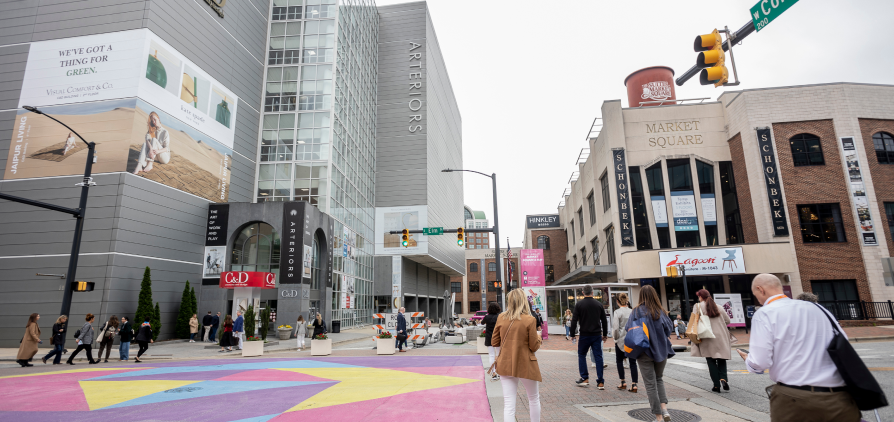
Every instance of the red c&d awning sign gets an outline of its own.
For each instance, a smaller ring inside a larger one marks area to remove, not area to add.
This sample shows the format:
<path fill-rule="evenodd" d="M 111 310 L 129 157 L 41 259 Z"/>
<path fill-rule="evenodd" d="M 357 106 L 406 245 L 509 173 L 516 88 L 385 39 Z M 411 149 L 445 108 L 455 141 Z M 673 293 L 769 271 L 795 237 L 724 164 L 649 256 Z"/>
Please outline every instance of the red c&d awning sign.
<path fill-rule="evenodd" d="M 265 289 L 271 289 L 276 287 L 276 274 L 269 272 L 230 271 L 221 273 L 220 282 L 219 287 L 230 289 L 237 287 L 259 287 Z"/>

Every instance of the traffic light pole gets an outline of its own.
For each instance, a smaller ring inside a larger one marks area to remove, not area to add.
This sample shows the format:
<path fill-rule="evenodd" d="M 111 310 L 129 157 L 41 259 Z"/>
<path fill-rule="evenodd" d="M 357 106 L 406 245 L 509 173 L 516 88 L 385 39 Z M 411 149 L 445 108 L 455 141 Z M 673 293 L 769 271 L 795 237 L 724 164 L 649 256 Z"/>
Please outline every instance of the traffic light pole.
<path fill-rule="evenodd" d="M 733 34 L 727 33 L 727 40 L 722 47 L 723 51 L 729 51 L 732 44 L 736 44 L 742 41 L 746 37 L 755 31 L 754 25 L 752 21 L 750 21 Z M 677 85 L 681 86 L 690 79 L 701 71 L 698 66 L 693 66 L 679 77 L 675 80 Z"/>
<path fill-rule="evenodd" d="M 80 245 L 81 241 L 88 196 L 90 186 L 95 185 L 92 181 L 92 166 L 95 156 L 95 143 L 86 141 L 75 131 L 65 124 L 33 107 L 24 106 L 24 108 L 34 113 L 43 115 L 67 128 L 85 143 L 88 147 L 88 155 L 83 178 L 83 182 L 76 184 L 82 187 L 78 209 L 73 209 L 11 195 L 0 193 L 0 198 L 11 201 L 71 214 L 77 219 L 68 268 L 65 276 L 66 282 L 63 288 L 63 296 L 60 314 L 69 317 L 69 322 L 63 325 L 62 337 L 64 342 L 70 320 L 70 311 L 73 292 L 72 288 L 78 263 Z"/>

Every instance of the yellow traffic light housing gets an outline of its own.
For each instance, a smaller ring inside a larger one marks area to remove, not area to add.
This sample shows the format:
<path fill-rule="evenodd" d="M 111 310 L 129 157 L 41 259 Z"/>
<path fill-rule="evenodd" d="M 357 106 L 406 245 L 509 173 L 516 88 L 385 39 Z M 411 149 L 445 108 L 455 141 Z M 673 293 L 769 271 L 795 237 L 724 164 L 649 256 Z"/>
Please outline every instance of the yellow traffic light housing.
<path fill-rule="evenodd" d="M 465 242 L 465 234 L 464 229 L 465 228 L 461 227 L 457 229 L 457 243 L 459 246 L 463 246 Z"/>
<path fill-rule="evenodd" d="M 723 49 L 723 41 L 721 36 L 717 29 L 713 29 L 712 33 L 703 35 L 697 36 L 694 42 L 694 50 L 699 53 L 697 60 L 696 67 L 701 68 L 700 77 L 700 81 L 701 85 L 713 84 L 716 88 L 728 82 L 729 74 L 725 64 L 726 59 Z"/>
<path fill-rule="evenodd" d="M 409 243 L 409 230 L 407 229 L 403 229 L 402 234 L 402 238 L 401 245 L 404 247 L 408 247 Z"/>
<path fill-rule="evenodd" d="M 71 283 L 71 290 L 75 292 L 89 292 L 94 290 L 95 282 L 75 281 Z"/>

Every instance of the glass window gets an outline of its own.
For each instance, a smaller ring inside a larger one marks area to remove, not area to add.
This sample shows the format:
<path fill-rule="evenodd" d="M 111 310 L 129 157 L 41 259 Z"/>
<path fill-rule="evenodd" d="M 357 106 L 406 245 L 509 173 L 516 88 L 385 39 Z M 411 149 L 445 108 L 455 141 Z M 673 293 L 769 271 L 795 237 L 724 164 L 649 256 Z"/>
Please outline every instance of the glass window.
<path fill-rule="evenodd" d="M 554 276 L 554 269 L 553 265 L 545 265 L 545 274 L 546 278 L 545 279 L 546 283 L 551 283 L 555 281 Z"/>
<path fill-rule="evenodd" d="M 603 209 L 606 212 L 610 207 L 610 195 L 609 191 L 607 174 L 600 177 L 600 182 L 602 191 Z"/>
<path fill-rule="evenodd" d="M 462 283 L 460 282 L 451 282 L 451 293 L 461 293 L 462 291 Z"/>
<path fill-rule="evenodd" d="M 647 211 L 647 203 L 641 177 L 640 167 L 628 167 L 630 178 L 629 182 L 632 204 L 635 241 L 637 250 L 647 250 L 652 249 L 652 243 Z"/>
<path fill-rule="evenodd" d="M 469 291 L 472 292 L 480 292 L 480 282 L 478 281 L 469 281 Z"/>
<path fill-rule="evenodd" d="M 700 194 L 703 202 L 708 198 L 714 199 L 714 170 L 712 165 L 696 160 L 696 170 L 699 186 Z M 704 227 L 706 235 L 706 244 L 709 246 L 714 246 L 719 244 L 718 233 L 718 227 L 716 221 L 712 222 L 705 221 Z M 716 210 L 716 201 L 715 208 Z"/>
<path fill-rule="evenodd" d="M 591 226 L 596 224 L 596 219 L 595 202 L 594 191 L 591 191 L 587 198 L 588 204 L 588 209 L 590 218 L 590 222 Z"/>
<path fill-rule="evenodd" d="M 572 244 L 575 244 L 576 243 L 576 239 L 574 225 L 574 221 L 572 220 L 570 221 L 571 231 L 571 238 Z"/>
<path fill-rule="evenodd" d="M 616 263 L 615 256 L 614 237 L 613 228 L 611 225 L 609 228 L 605 229 L 606 243 L 605 247 L 608 263 L 610 265 Z"/>
<path fill-rule="evenodd" d="M 793 136 L 790 140 L 791 149 L 794 166 L 824 165 L 824 160 L 820 138 L 812 134 L 801 134 Z"/>
<path fill-rule="evenodd" d="M 585 266 L 587 265 L 587 258 L 586 247 L 580 249 L 582 265 Z"/>
<path fill-rule="evenodd" d="M 879 164 L 894 164 L 894 136 L 888 133 L 882 132 L 878 132 L 872 136 L 874 146 Z"/>
<path fill-rule="evenodd" d="M 537 238 L 537 249 L 548 250 L 550 249 L 550 239 L 547 235 L 542 235 Z"/>
<path fill-rule="evenodd" d="M 290 199 L 289 193 L 291 186 L 291 176 L 290 163 L 281 163 L 277 164 L 262 164 L 259 166 L 258 187 L 258 202 L 277 201 L 286 201 Z"/>
<path fill-rule="evenodd" d="M 469 312 L 471 313 L 475 313 L 482 309 L 480 309 L 480 301 L 470 301 L 469 304 Z"/>
<path fill-rule="evenodd" d="M 811 280 L 811 286 L 814 294 L 818 296 L 819 301 L 823 302 L 828 301 L 858 301 L 859 297 L 856 285 L 856 280 Z"/>
<path fill-rule="evenodd" d="M 488 272 L 496 272 L 496 263 L 494 262 L 489 262 L 488 265 Z"/>
<path fill-rule="evenodd" d="M 583 213 L 583 209 L 581 206 L 577 212 L 579 224 L 580 237 L 584 235 L 584 228 Z"/>
<path fill-rule="evenodd" d="M 469 267 L 469 271 L 472 272 L 478 272 L 478 264 L 476 263 L 470 263 Z"/>
<path fill-rule="evenodd" d="M 594 265 L 600 265 L 600 261 L 599 246 L 598 237 L 591 239 L 590 243 L 593 256 L 593 261 Z"/>
<path fill-rule="evenodd" d="M 834 203 L 832 204 L 820 204 L 798 205 L 799 215 L 799 220 L 801 227 L 802 237 L 803 243 L 834 242 L 846 242 L 839 204 Z"/>
<path fill-rule="evenodd" d="M 720 184 L 725 225 L 726 227 L 726 243 L 731 245 L 744 243 L 743 228 L 739 208 L 734 175 L 732 163 L 729 161 L 719 162 L 720 178 Z"/>
<path fill-rule="evenodd" d="M 244 227 L 239 233 L 234 241 L 231 262 L 231 271 L 239 271 L 278 272 L 280 257 L 280 239 L 278 234 L 270 225 L 263 223 L 253 223 Z"/>
<path fill-rule="evenodd" d="M 674 160 L 667 160 L 668 174 L 670 189 L 672 192 L 685 191 L 693 191 L 693 187 L 689 159 L 676 159 Z"/>
<path fill-rule="evenodd" d="M 645 175 L 649 191 L 650 201 L 652 196 L 664 198 L 665 193 L 664 192 L 663 177 L 661 163 L 658 163 L 645 170 Z M 659 248 L 664 249 L 671 247 L 670 238 L 670 231 L 666 224 L 661 227 L 656 227 L 656 232 L 659 242 Z"/>
<path fill-rule="evenodd" d="M 577 268 L 577 255 L 574 255 L 572 258 L 572 260 L 573 264 L 572 269 Z"/>

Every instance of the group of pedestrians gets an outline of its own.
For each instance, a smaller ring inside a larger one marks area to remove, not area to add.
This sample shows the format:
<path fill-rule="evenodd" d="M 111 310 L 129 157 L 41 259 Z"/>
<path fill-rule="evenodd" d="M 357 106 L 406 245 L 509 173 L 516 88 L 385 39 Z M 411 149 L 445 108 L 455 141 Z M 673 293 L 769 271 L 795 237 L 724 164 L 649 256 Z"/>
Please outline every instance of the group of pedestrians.
<path fill-rule="evenodd" d="M 234 347 L 241 351 L 244 339 L 243 335 L 244 325 L 244 320 L 241 310 L 237 312 L 237 318 L 234 320 L 231 315 L 226 315 L 223 324 L 223 332 L 220 339 L 219 344 L 221 348 L 220 353 L 232 352 Z"/>
<path fill-rule="evenodd" d="M 73 334 L 77 342 L 77 347 L 67 360 L 68 365 L 74 365 L 73 359 L 82 351 L 86 351 L 89 364 L 107 363 L 116 336 L 120 338 L 119 355 L 119 361 L 129 360 L 129 347 L 133 337 L 132 325 L 127 317 L 122 317 L 120 322 L 116 315 L 112 315 L 104 324 L 97 335 L 93 326 L 95 316 L 88 313 L 85 318 L 85 323 Z M 40 337 L 41 333 L 38 323 L 40 315 L 36 313 L 30 315 L 26 328 L 17 356 L 17 362 L 23 367 L 34 366 L 30 362 L 38 351 L 39 345 L 43 343 Z M 53 359 L 53 365 L 61 365 L 61 358 L 66 352 L 64 345 L 65 341 L 64 335 L 67 331 L 68 317 L 64 315 L 57 318 L 52 327 L 50 335 L 50 344 L 52 348 L 49 353 L 42 357 L 41 361 L 46 364 L 48 360 Z M 92 349 L 94 342 L 100 343 L 97 358 L 93 358 Z M 101 357 L 105 350 L 105 359 Z M 151 341 L 151 333 L 148 341 Z"/>

